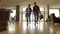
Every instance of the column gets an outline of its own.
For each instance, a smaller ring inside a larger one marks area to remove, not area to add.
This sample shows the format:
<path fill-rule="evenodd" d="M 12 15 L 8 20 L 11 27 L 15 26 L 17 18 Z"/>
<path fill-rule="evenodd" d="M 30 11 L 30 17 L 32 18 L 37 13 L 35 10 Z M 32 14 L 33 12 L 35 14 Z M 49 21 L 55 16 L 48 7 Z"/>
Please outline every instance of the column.
<path fill-rule="evenodd" d="M 16 5 L 16 21 L 19 21 L 19 17 L 20 9 L 20 5 Z"/>

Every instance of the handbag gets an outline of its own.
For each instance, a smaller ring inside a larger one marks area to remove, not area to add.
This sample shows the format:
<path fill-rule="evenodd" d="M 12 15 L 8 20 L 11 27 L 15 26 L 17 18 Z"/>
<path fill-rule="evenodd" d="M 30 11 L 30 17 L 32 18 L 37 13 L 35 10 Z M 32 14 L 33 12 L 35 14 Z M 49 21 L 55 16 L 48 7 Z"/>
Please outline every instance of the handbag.
<path fill-rule="evenodd" d="M 40 20 L 43 19 L 43 15 L 41 13 L 40 18 Z"/>

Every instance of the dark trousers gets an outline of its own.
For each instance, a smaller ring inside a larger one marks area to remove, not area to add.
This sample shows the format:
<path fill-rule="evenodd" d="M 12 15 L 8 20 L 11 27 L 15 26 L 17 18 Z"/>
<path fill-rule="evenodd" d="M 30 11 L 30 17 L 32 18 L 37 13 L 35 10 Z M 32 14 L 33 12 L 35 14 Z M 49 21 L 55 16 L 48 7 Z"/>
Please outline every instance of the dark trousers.
<path fill-rule="evenodd" d="M 34 15 L 35 19 L 35 23 L 38 23 L 39 13 L 36 13 L 35 11 Z"/>
<path fill-rule="evenodd" d="M 30 21 L 30 17 L 31 16 L 27 17 L 26 16 L 27 22 L 27 24 L 29 20 L 30 23 L 31 19 Z"/>
<path fill-rule="evenodd" d="M 29 21 L 30 23 L 31 21 L 30 14 L 27 14 L 26 18 L 27 22 L 27 26 Z"/>

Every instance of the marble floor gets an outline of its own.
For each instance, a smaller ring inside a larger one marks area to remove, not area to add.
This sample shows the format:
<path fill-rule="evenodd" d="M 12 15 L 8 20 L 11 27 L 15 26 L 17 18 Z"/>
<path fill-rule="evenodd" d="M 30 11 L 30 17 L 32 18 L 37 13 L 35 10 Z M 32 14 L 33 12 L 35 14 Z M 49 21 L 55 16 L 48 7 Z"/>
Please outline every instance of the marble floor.
<path fill-rule="evenodd" d="M 21 24 L 17 22 L 8 22 L 7 30 L 5 31 L 0 32 L 0 34 L 60 34 L 60 25 L 53 25 L 52 23 L 40 22 L 38 24 L 34 25 L 34 22 L 28 23 L 28 26 L 26 22 L 24 22 Z"/>

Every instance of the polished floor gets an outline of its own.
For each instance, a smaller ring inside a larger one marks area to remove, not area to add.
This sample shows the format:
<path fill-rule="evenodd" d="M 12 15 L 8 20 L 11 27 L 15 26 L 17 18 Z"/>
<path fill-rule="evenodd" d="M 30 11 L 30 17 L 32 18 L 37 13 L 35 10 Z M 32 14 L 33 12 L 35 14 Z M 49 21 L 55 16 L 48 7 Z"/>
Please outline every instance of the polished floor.
<path fill-rule="evenodd" d="M 60 25 L 55 24 L 54 26 L 52 23 L 48 23 L 44 22 L 46 23 L 42 22 L 37 23 L 39 24 L 34 25 L 34 22 L 29 23 L 28 22 L 28 27 L 26 22 L 24 22 L 21 24 L 17 22 L 13 21 L 14 22 L 8 22 L 7 30 L 5 31 L 0 32 L 0 34 L 60 34 Z"/>

